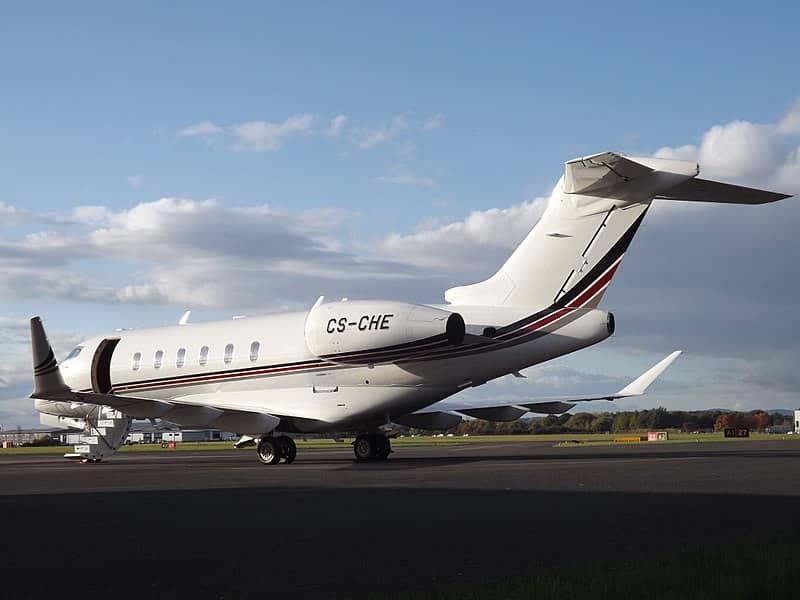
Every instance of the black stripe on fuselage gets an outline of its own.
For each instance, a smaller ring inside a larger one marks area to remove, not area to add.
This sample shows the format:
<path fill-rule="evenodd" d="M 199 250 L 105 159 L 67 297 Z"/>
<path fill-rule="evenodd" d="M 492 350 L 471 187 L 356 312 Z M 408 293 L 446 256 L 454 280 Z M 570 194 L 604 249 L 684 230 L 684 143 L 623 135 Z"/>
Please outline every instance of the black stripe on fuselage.
<path fill-rule="evenodd" d="M 220 376 L 246 376 L 249 372 L 290 368 L 294 367 L 309 366 L 316 364 L 323 366 L 327 362 L 319 359 L 309 360 L 290 363 L 283 363 L 271 365 L 265 365 L 243 368 L 205 372 L 196 372 L 166 377 L 128 381 L 115 383 L 113 387 L 118 388 L 150 384 L 157 385 L 167 383 L 171 383 L 185 379 L 190 379 Z"/>

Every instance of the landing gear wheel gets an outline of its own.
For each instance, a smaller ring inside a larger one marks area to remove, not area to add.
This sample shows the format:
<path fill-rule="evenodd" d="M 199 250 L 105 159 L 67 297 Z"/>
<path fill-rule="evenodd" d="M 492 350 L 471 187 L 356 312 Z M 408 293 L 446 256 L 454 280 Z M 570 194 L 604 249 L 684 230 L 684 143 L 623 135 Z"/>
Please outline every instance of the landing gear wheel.
<path fill-rule="evenodd" d="M 284 464 L 290 464 L 295 460 L 297 452 L 297 448 L 293 439 L 289 436 L 281 435 L 276 438 L 280 446 Z"/>
<path fill-rule="evenodd" d="M 380 435 L 376 435 L 377 449 L 374 458 L 376 460 L 386 460 L 391 452 L 391 447 L 389 439 L 385 437 Z"/>
<path fill-rule="evenodd" d="M 261 439 L 257 447 L 257 457 L 262 464 L 277 464 L 283 456 L 282 447 L 280 443 L 276 438 L 270 436 Z"/>
<path fill-rule="evenodd" d="M 374 436 L 370 435 L 359 435 L 356 439 L 353 446 L 355 456 L 357 461 L 367 461 L 372 459 L 375 455 L 376 445 Z"/>
<path fill-rule="evenodd" d="M 93 464 L 100 463 L 102 459 L 98 458 L 81 458 L 80 461 L 81 464 Z"/>
<path fill-rule="evenodd" d="M 390 441 L 382 435 L 374 434 L 362 434 L 357 437 L 353 445 L 355 457 L 357 461 L 385 460 L 391 452 Z"/>

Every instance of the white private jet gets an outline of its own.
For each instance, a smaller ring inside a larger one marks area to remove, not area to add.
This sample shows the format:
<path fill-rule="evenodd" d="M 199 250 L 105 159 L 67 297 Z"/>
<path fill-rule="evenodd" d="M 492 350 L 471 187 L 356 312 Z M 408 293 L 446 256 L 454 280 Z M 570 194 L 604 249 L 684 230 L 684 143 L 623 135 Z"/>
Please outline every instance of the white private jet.
<path fill-rule="evenodd" d="M 528 413 L 563 414 L 582 401 L 639 396 L 681 353 L 675 351 L 616 394 L 508 403 L 453 406 L 444 411 L 432 405 L 467 388 L 473 387 L 600 342 L 614 333 L 614 315 L 596 309 L 653 199 L 760 204 L 784 199 L 787 195 L 699 179 L 699 166 L 694 162 L 625 156 L 608 152 L 569 161 L 541 219 L 500 269 L 486 281 L 446 290 L 446 304 L 433 306 L 389 301 L 317 301 L 309 311 L 205 323 L 189 323 L 187 313 L 178 326 L 116 332 L 83 341 L 59 366 L 38 316 L 31 319 L 35 404 L 44 424 L 85 430 L 80 442 L 67 457 L 93 463 L 113 454 L 127 436 L 132 418 L 162 419 L 184 426 L 206 426 L 242 434 L 239 444 L 256 444 L 258 459 L 264 464 L 292 463 L 297 448 L 289 434 L 359 432 L 353 447 L 357 460 L 385 460 L 391 451 L 389 437 L 401 426 L 440 430 L 456 425 L 465 416 L 496 421 L 512 421 Z"/>

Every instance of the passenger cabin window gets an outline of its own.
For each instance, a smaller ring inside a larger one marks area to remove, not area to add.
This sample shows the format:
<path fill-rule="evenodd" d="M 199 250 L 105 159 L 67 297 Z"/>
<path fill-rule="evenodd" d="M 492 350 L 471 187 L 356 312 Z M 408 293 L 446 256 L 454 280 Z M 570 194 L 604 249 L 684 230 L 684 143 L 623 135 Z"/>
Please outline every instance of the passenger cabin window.
<path fill-rule="evenodd" d="M 186 348 L 181 348 L 177 350 L 176 365 L 179 368 L 183 367 L 185 363 L 186 352 Z"/>
<path fill-rule="evenodd" d="M 164 352 L 163 350 L 159 350 L 155 352 L 154 359 L 154 368 L 159 369 L 162 367 L 163 361 Z"/>
<path fill-rule="evenodd" d="M 249 357 L 251 362 L 255 362 L 259 359 L 260 351 L 260 342 L 256 341 L 252 341 L 250 348 L 250 355 Z"/>
<path fill-rule="evenodd" d="M 200 350 L 199 357 L 199 362 L 200 366 L 204 366 L 208 364 L 209 346 L 202 346 Z"/>
<path fill-rule="evenodd" d="M 135 352 L 132 358 L 132 370 L 137 371 L 139 370 L 141 366 L 141 362 L 142 354 L 141 352 Z"/>
<path fill-rule="evenodd" d="M 69 360 L 75 358 L 80 354 L 83 349 L 83 346 L 77 346 L 68 354 L 64 360 L 64 361 Z"/>
<path fill-rule="evenodd" d="M 224 359 L 225 364 L 229 364 L 233 361 L 234 345 L 232 344 L 228 344 L 225 346 Z"/>

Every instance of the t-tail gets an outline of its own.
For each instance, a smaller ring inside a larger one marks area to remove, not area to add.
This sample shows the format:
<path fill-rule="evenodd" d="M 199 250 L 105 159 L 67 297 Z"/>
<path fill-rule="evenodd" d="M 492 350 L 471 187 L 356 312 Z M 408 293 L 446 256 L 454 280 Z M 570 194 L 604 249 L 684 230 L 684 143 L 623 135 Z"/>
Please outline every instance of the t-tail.
<path fill-rule="evenodd" d="M 595 308 L 600 301 L 653 200 L 658 199 L 746 204 L 762 204 L 790 197 L 784 194 L 699 179 L 699 165 L 694 162 L 653 158 L 631 157 L 608 152 L 569 161 L 565 164 L 565 173 L 553 192 L 543 216 L 502 267 L 490 278 L 479 283 L 449 289 L 445 294 L 446 301 L 456 305 L 522 306 L 534 309 L 573 307 Z"/>

